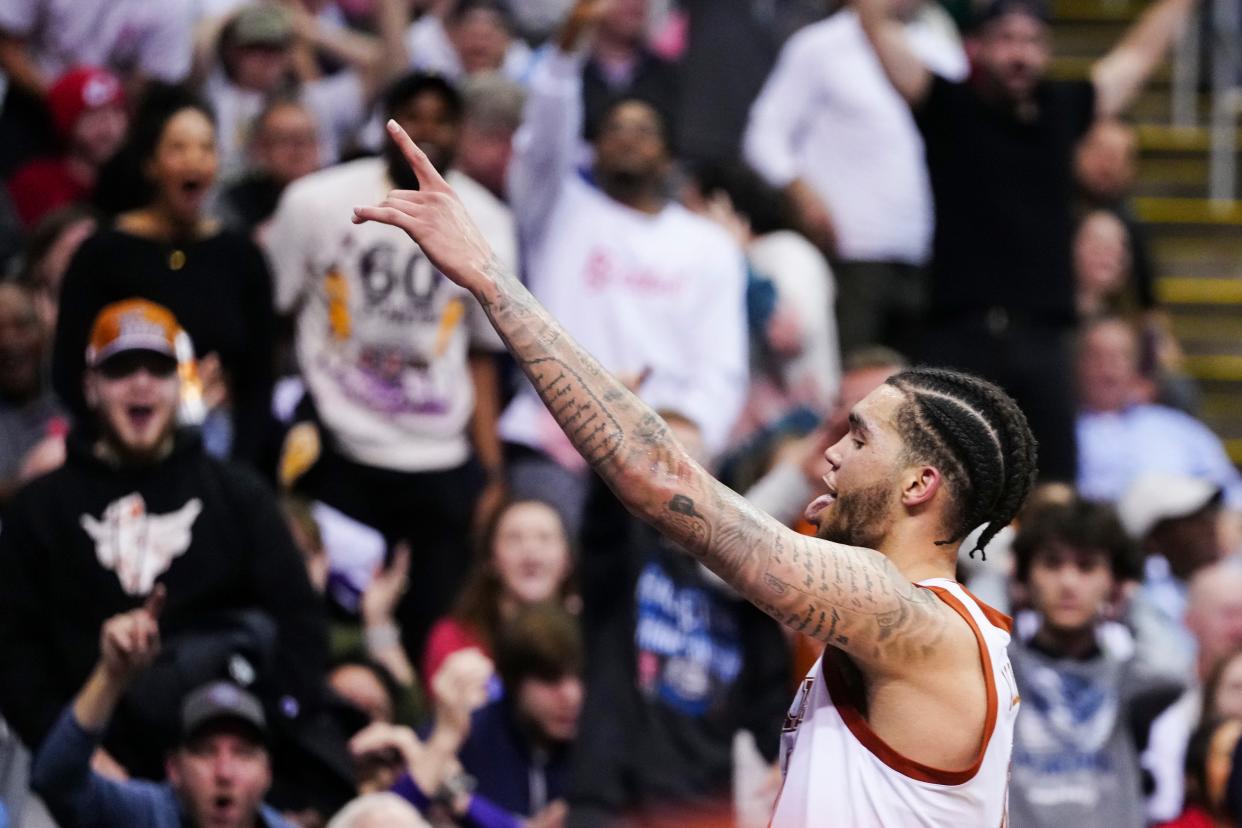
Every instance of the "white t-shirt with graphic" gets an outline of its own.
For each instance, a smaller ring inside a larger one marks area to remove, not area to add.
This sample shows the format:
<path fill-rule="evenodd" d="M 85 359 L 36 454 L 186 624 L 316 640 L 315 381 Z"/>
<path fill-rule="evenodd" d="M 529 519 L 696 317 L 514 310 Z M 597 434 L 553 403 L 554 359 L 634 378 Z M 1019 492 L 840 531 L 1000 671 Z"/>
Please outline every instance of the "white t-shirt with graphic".
<path fill-rule="evenodd" d="M 467 358 L 470 349 L 501 350 L 502 344 L 474 298 L 440 274 L 403 231 L 380 223 L 351 224 L 352 207 L 380 202 L 392 187 L 383 158 L 366 158 L 316 173 L 291 185 L 280 203 L 266 242 L 274 273 L 277 312 L 297 314 L 297 351 L 301 369 L 321 419 L 345 455 L 365 465 L 409 472 L 446 469 L 465 462 L 471 452 L 466 432 L 475 400 Z M 447 177 L 504 267 L 516 268 L 516 236 L 510 211 L 484 188 L 454 170 Z"/>

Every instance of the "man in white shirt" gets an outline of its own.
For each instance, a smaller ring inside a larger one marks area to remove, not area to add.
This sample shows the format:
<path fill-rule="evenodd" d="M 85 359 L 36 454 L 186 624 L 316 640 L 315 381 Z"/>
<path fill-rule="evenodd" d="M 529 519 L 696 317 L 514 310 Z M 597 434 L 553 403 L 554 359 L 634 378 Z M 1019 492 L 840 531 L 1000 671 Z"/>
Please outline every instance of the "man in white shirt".
<path fill-rule="evenodd" d="M 930 255 L 933 212 L 921 138 L 909 108 L 890 85 L 864 33 L 855 9 L 848 7 L 821 22 L 805 27 L 789 40 L 752 109 L 744 141 L 745 159 L 773 185 L 784 188 L 796 207 L 805 233 L 837 258 L 833 268 L 838 281 L 837 306 L 842 350 L 880 343 L 901 348 L 910 345 L 904 338 L 922 314 L 925 288 L 921 267 Z M 933 71 L 955 80 L 966 76 L 966 59 L 948 18 L 916 0 L 900 0 L 890 6 L 890 15 L 905 22 L 913 49 Z"/>
<path fill-rule="evenodd" d="M 412 185 L 410 172 L 384 157 L 363 159 L 315 173 L 289 185 L 271 225 L 266 244 L 274 267 L 277 309 L 295 315 L 298 359 L 319 433 L 306 422 L 294 427 L 281 462 L 286 481 L 306 472 L 297 483 L 307 494 L 383 533 L 390 543 L 409 539 L 418 573 L 398 612 L 407 649 L 416 653 L 430 623 L 449 608 L 469 558 L 465 548 L 475 505 L 486 482 L 498 482 L 502 472 L 496 421 L 499 407 L 496 369 L 492 353 L 502 347 L 473 298 L 446 280 L 399 231 L 377 225 L 353 225 L 341 206 Z M 453 182 L 504 264 L 516 267 L 516 236 L 511 212 L 484 188 L 452 168 L 463 107 L 457 91 L 440 77 L 413 74 L 397 82 L 385 98 L 385 113 L 404 125 Z"/>
<path fill-rule="evenodd" d="M 710 454 L 720 453 L 742 404 L 747 384 L 744 257 L 738 245 L 718 226 L 665 198 L 670 151 L 665 124 L 651 104 L 625 98 L 606 113 L 596 140 L 592 185 L 580 175 L 575 165 L 582 126 L 582 53 L 587 34 L 602 11 L 602 4 L 585 0 L 576 5 L 554 49 L 543 59 L 532 76 L 523 127 L 516 136 L 509 176 L 510 200 L 517 218 L 531 291 L 565 323 L 572 334 L 612 372 L 637 382 L 637 391 L 654 409 L 677 414 L 697 427 Z M 585 466 L 531 388 L 525 384 L 501 419 L 501 437 L 516 446 L 509 476 L 516 494 L 538 494 L 558 504 L 572 532 L 578 523 L 587 478 Z"/>

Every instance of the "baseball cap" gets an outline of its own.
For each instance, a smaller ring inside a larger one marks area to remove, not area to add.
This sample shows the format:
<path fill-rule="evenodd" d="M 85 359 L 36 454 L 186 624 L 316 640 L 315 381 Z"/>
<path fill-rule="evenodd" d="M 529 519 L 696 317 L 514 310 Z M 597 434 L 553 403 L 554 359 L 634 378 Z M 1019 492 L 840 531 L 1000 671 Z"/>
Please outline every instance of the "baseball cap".
<path fill-rule="evenodd" d="M 86 354 L 86 364 L 93 369 L 116 354 L 129 351 L 147 351 L 165 355 L 177 361 L 187 348 L 188 338 L 171 312 L 164 307 L 148 300 L 135 298 L 108 305 L 99 312 L 92 327 Z"/>
<path fill-rule="evenodd" d="M 91 66 L 80 66 L 66 72 L 57 79 L 48 92 L 47 102 L 57 133 L 64 138 L 71 133 L 79 118 L 88 111 L 111 105 L 123 105 L 125 100 L 123 87 L 119 77 L 107 69 Z"/>
<path fill-rule="evenodd" d="M 1144 472 L 1132 482 L 1116 505 L 1118 515 L 1125 530 L 1136 540 L 1142 540 L 1156 525 L 1165 520 L 1189 517 L 1223 497 L 1223 491 L 1218 485 L 1193 477 L 1169 472 Z"/>
<path fill-rule="evenodd" d="M 265 742 L 268 732 L 266 720 L 261 703 L 255 696 L 232 682 L 221 680 L 201 686 L 186 696 L 181 708 L 181 740 L 183 744 L 189 742 L 207 726 L 223 721 L 239 722 L 253 730 L 259 742 Z"/>
<path fill-rule="evenodd" d="M 262 46 L 283 47 L 292 41 L 294 34 L 292 22 L 287 12 L 278 6 L 267 4 L 254 4 L 241 9 L 232 20 L 230 28 L 230 38 L 234 45 L 244 47 L 257 47 Z"/>

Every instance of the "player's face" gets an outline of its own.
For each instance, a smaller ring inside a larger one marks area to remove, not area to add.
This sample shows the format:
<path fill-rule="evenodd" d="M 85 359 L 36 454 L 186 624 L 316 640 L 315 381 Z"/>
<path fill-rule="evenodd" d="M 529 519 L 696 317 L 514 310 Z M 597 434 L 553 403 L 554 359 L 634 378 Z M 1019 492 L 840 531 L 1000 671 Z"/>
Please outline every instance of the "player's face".
<path fill-rule="evenodd" d="M 215 129 L 212 123 L 203 112 L 193 108 L 185 108 L 173 115 L 166 124 L 152 156 L 146 164 L 146 174 L 156 189 L 156 201 L 179 224 L 186 226 L 196 225 L 218 170 Z"/>
<path fill-rule="evenodd" d="M 1005 97 L 1014 102 L 1024 102 L 1030 99 L 1038 82 L 1044 77 L 1050 58 L 1050 39 L 1047 25 L 1034 17 L 1020 12 L 1013 12 L 989 22 L 972 45 L 972 53 L 977 66 Z"/>
<path fill-rule="evenodd" d="M 499 520 L 492 546 L 493 563 L 505 596 L 526 606 L 554 598 L 568 574 L 570 563 L 569 549 L 560 517 L 551 507 L 541 503 L 525 502 L 512 505 Z"/>
<path fill-rule="evenodd" d="M 238 828 L 253 824 L 261 802 L 271 783 L 271 772 L 267 752 L 250 735 L 228 729 L 222 729 L 198 738 L 172 755 L 167 764 L 168 777 L 194 824 L 203 828 Z"/>
<path fill-rule="evenodd" d="M 1107 551 L 1075 548 L 1055 542 L 1036 551 L 1030 565 L 1028 583 L 1034 608 L 1043 617 L 1043 623 L 1058 631 L 1077 632 L 1093 625 L 1111 597 L 1115 583 Z"/>
<path fill-rule="evenodd" d="M 1236 652 L 1223 667 L 1216 691 L 1215 703 L 1215 710 L 1209 711 L 1211 715 L 1234 719 L 1242 719 L 1242 652 Z"/>
<path fill-rule="evenodd" d="M 657 180 L 662 174 L 667 163 L 667 148 L 659 114 L 653 107 L 638 101 L 628 101 L 613 108 L 601 125 L 595 144 L 597 170 L 603 178 L 623 178 L 641 181 Z"/>
<path fill-rule="evenodd" d="M 877 549 L 891 527 L 900 496 L 899 474 L 904 445 L 895 425 L 897 413 L 906 400 L 899 390 L 883 384 L 863 398 L 850 413 L 848 433 L 824 453 L 830 468 L 824 479 L 829 493 L 814 500 L 806 509 L 806 518 L 818 527 L 816 535 L 824 540 Z"/>
<path fill-rule="evenodd" d="M 155 458 L 173 433 L 180 387 L 175 360 L 164 355 L 141 351 L 131 351 L 115 355 L 87 374 L 87 399 L 96 413 L 104 435 L 119 453 L 133 460 L 143 461 Z"/>

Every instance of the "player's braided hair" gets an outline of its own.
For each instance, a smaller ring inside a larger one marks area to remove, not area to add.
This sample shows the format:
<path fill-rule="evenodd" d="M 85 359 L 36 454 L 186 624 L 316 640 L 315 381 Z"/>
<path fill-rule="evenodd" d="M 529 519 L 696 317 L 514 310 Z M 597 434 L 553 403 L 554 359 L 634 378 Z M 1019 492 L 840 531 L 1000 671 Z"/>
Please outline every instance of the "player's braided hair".
<path fill-rule="evenodd" d="M 999 386 L 967 374 L 951 370 L 920 367 L 901 371 L 886 380 L 908 398 L 897 414 L 897 425 L 912 461 L 936 466 L 947 481 L 952 505 L 945 518 L 949 537 L 938 544 L 958 543 L 977 526 L 986 525 L 970 555 L 982 550 L 998 531 L 1014 518 L 1032 488 L 1036 474 L 1036 443 L 1025 417 L 1014 401 Z"/>

